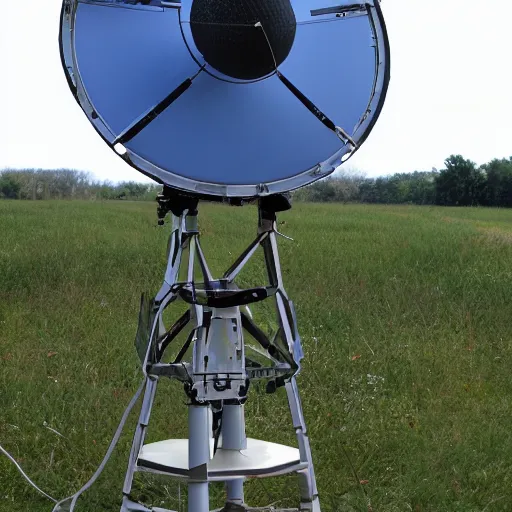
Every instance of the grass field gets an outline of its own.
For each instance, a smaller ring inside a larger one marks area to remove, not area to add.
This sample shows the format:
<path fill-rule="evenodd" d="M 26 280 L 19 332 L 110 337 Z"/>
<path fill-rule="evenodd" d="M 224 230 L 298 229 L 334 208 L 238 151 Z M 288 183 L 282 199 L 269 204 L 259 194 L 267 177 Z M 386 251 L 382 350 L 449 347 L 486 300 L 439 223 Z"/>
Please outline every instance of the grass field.
<path fill-rule="evenodd" d="M 310 435 L 323 511 L 423 512 L 430 511 L 512 511 L 512 211 L 501 210 L 295 204 L 293 211 L 281 215 L 281 230 L 296 241 L 281 239 L 280 248 L 286 289 L 296 306 L 306 356 L 299 382 Z M 156 227 L 155 205 L 148 203 L 0 202 L 0 443 L 19 460 L 28 474 L 47 492 L 59 499 L 77 490 L 92 474 L 102 458 L 123 411 L 142 378 L 133 345 L 141 291 L 156 292 L 163 276 L 168 229 Z M 200 210 L 203 246 L 214 270 L 220 272 L 255 234 L 256 210 L 252 207 L 240 209 L 203 205 Z M 271 396 L 253 389 L 247 408 L 248 434 L 269 440 L 293 444 L 294 438 L 283 389 Z M 78 512 L 118 511 L 134 420 L 134 414 L 108 467 L 96 486 L 80 500 Z M 149 441 L 186 436 L 185 396 L 178 385 L 161 383 L 150 427 Z M 52 506 L 25 484 L 11 463 L 0 454 L 0 512 L 49 512 Z M 295 505 L 296 487 L 290 478 L 248 482 L 247 496 L 251 502 Z M 137 480 L 137 493 L 149 501 L 165 495 L 166 504 L 176 506 L 178 488 L 166 480 Z"/>

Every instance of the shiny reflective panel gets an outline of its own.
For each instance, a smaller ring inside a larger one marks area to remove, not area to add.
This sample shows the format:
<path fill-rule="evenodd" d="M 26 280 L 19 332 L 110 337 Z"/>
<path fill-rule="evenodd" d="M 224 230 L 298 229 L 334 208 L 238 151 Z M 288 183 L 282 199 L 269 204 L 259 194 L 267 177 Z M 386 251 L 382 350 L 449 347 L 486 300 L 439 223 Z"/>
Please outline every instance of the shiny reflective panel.
<path fill-rule="evenodd" d="M 389 49 L 383 18 L 377 1 L 364 4 L 326 0 L 240 0 L 240 12 L 231 13 L 229 0 L 184 0 L 180 2 L 150 1 L 143 4 L 130 0 L 65 0 L 62 13 L 61 44 L 63 62 L 70 86 L 89 119 L 107 142 L 130 164 L 158 181 L 180 189 L 211 195 L 248 197 L 291 190 L 329 174 L 364 142 L 380 112 L 389 82 Z M 241 54 L 251 58 L 241 62 Z"/>

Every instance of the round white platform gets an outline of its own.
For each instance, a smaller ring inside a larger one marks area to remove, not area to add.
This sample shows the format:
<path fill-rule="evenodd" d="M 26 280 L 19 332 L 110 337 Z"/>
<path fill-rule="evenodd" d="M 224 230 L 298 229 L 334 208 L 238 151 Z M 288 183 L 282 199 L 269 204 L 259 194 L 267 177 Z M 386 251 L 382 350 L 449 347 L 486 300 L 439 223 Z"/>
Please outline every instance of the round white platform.
<path fill-rule="evenodd" d="M 219 448 L 209 464 L 208 471 L 208 480 L 213 481 L 223 481 L 246 477 L 263 477 L 294 472 L 306 468 L 308 463 L 301 463 L 299 449 L 269 442 L 247 438 L 247 449 L 239 451 Z M 172 439 L 145 445 L 142 449 L 138 459 L 138 469 L 148 471 L 163 473 L 182 478 L 187 478 L 189 470 L 188 463 L 188 439 Z"/>

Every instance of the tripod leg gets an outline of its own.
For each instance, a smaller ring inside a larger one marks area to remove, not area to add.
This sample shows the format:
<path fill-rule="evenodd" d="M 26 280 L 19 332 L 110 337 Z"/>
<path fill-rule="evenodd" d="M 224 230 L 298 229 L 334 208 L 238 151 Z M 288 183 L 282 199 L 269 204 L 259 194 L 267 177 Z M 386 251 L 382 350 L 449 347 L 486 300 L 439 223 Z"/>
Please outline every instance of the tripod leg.
<path fill-rule="evenodd" d="M 130 453 L 128 467 L 123 488 L 123 493 L 126 497 L 130 494 L 138 457 L 144 441 L 146 429 L 148 425 L 157 385 L 157 379 L 151 376 L 147 381 L 146 387 L 138 422 L 135 432 Z"/>
<path fill-rule="evenodd" d="M 310 445 L 301 405 L 299 393 L 295 377 L 293 377 L 286 385 L 286 390 L 294 427 L 296 432 L 300 453 L 301 461 L 307 462 L 308 467 L 298 473 L 301 497 L 301 511 L 320 512 L 320 507 Z"/>

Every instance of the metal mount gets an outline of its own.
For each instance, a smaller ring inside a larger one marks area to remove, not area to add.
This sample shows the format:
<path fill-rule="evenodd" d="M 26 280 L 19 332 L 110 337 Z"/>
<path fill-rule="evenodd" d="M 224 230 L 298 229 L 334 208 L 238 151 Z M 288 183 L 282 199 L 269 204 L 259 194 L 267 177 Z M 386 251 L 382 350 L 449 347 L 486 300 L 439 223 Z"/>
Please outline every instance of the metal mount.
<path fill-rule="evenodd" d="M 132 484 L 135 472 L 140 471 L 161 474 L 186 482 L 188 486 L 188 512 L 210 512 L 208 482 L 225 481 L 226 503 L 221 512 L 320 512 L 320 508 L 310 448 L 296 381 L 303 355 L 293 304 L 284 290 L 277 247 L 276 213 L 292 207 L 286 195 L 267 196 L 258 201 L 259 216 L 257 237 L 219 279 L 212 276 L 200 243 L 197 217 L 199 197 L 182 194 L 167 188 L 157 197 L 159 224 L 163 224 L 168 211 L 172 213 L 172 229 L 169 242 L 168 261 L 163 284 L 155 298 L 142 297 L 136 345 L 146 379 L 146 386 L 138 423 L 134 436 L 123 491 L 124 496 L 121 512 L 173 512 L 159 508 L 148 508 L 131 498 Z M 244 406 L 250 384 L 256 380 L 266 382 L 268 392 L 272 393 L 279 387 L 285 387 L 299 448 L 247 438 L 245 434 Z M 183 382 L 189 401 L 189 439 L 171 439 L 143 445 L 158 382 L 162 376 Z M 276 476 L 295 472 L 299 478 L 300 504 L 297 509 L 251 508 L 245 504 L 243 486 L 247 478 Z M 240 289 L 235 279 L 260 247 L 263 251 L 269 281 L 267 285 Z M 253 321 L 249 305 L 268 299 L 275 300 L 278 329 L 270 336 Z M 163 323 L 163 313 L 174 301 L 187 304 L 187 311 L 168 329 Z M 257 345 L 248 351 L 247 334 Z M 171 360 L 167 361 L 170 346 L 177 347 Z M 179 334 L 188 332 L 184 342 L 178 343 Z"/>

